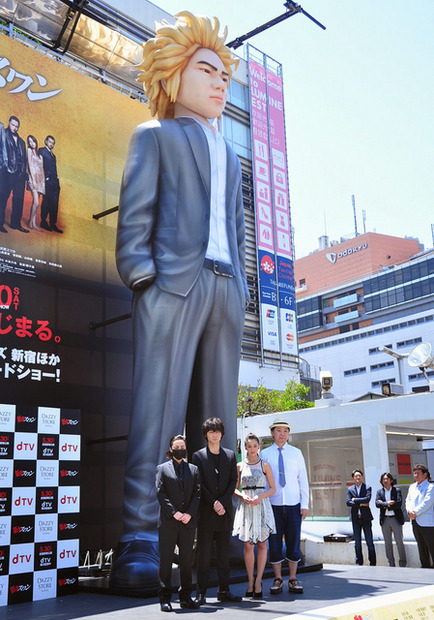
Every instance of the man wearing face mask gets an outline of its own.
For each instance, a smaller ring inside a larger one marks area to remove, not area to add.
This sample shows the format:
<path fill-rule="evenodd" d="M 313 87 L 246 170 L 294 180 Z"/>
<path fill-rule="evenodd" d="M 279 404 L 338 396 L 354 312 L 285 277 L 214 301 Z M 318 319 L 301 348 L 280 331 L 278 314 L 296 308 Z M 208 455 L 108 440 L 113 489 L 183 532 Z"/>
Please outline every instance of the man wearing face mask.
<path fill-rule="evenodd" d="M 173 556 L 176 544 L 179 550 L 179 562 L 181 586 L 179 597 L 181 608 L 198 609 L 199 605 L 191 599 L 192 583 L 192 559 L 194 536 L 196 527 L 200 496 L 200 486 L 199 471 L 197 467 L 184 461 L 187 455 L 185 439 L 182 435 L 176 435 L 170 439 L 170 448 L 167 454 L 169 461 L 157 466 L 156 477 L 156 484 L 157 496 L 160 507 L 158 529 L 160 564 L 159 562 L 160 601 L 161 611 L 169 612 L 173 610 L 170 602 L 171 596 L 171 580 Z"/>

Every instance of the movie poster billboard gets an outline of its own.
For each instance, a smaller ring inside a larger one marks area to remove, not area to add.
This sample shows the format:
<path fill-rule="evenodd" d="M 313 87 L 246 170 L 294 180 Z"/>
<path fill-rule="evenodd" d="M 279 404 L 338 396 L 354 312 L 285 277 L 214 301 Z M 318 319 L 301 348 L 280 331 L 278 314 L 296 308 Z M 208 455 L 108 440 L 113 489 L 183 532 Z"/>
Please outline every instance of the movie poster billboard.
<path fill-rule="evenodd" d="M 260 298 L 260 306 L 263 349 L 297 355 L 297 347 L 295 309 L 295 295 L 292 252 L 291 229 L 285 134 L 283 91 L 282 77 L 253 57 L 249 47 L 249 77 L 251 104 L 251 125 L 253 149 L 253 161 Z"/>
<path fill-rule="evenodd" d="M 4 212 L 4 232 L 0 232 L 0 391 L 2 403 L 18 406 L 81 410 L 83 436 L 99 441 L 97 450 L 87 444 L 83 456 L 88 474 L 81 480 L 80 502 L 81 542 L 84 549 L 109 548 L 120 538 L 126 441 L 104 444 L 105 437 L 124 437 L 128 432 L 131 391 L 132 359 L 131 321 L 127 319 L 110 322 L 115 317 L 128 317 L 131 307 L 131 291 L 120 281 L 115 264 L 115 244 L 119 191 L 129 142 L 135 127 L 151 117 L 146 106 L 109 86 L 5 35 L 0 35 L 0 119 L 3 137 L 11 126 L 18 143 L 25 147 L 17 157 L 25 159 L 26 173 L 28 157 L 38 155 L 49 135 L 55 140 L 49 155 L 57 168 L 59 196 L 55 231 L 49 217 L 50 230 L 42 228 L 42 202 L 47 187 L 32 188 L 28 178 L 17 184 L 15 211 L 13 195 L 7 196 Z M 49 467 L 38 467 L 35 472 L 37 488 L 50 474 L 70 491 L 78 483 L 63 476 L 55 463 Z M 68 464 L 61 471 L 76 472 L 76 443 L 70 441 L 55 448 Z M 60 501 L 58 513 L 66 517 L 72 511 Z M 66 555 L 75 553 L 66 539 L 62 544 Z M 97 219 L 93 217 L 111 209 L 115 211 Z M 67 576 L 71 568 L 63 561 L 62 568 Z M 2 173 L 0 189 L 4 191 L 6 180 Z M 36 228 L 32 227 L 32 205 L 34 210 Z M 6 493 L 5 502 L 14 501 Z M 34 449 L 45 450 L 48 446 L 42 445 Z M 58 540 L 57 553 L 63 552 Z M 5 470 L 5 485 L 10 474 Z M 19 229 L 15 222 L 19 212 Z"/>
<path fill-rule="evenodd" d="M 23 233 L 12 228 L 13 195 L 9 197 L 5 211 L 5 233 L 0 233 L 2 271 L 32 277 L 36 276 L 43 271 L 104 281 L 118 282 L 114 261 L 108 259 L 107 252 L 113 252 L 117 217 L 115 213 L 96 221 L 92 216 L 117 205 L 121 178 L 129 141 L 135 126 L 149 118 L 147 107 L 74 70 L 41 54 L 6 36 L 0 36 L 0 121 L 7 131 L 10 117 L 15 116 L 19 121 L 17 135 L 24 143 L 25 166 L 27 170 L 20 223 L 30 233 Z M 43 178 L 49 174 L 45 160 L 41 161 L 37 154 L 46 155 L 45 138 L 52 135 L 56 143 L 48 157 L 55 158 L 60 188 L 56 227 L 63 232 L 58 233 L 40 228 L 43 197 L 52 190 Z M 42 167 L 41 182 L 37 187 L 36 225 L 41 229 L 29 228 L 31 208 L 35 198 L 29 178 L 31 167 Z"/>
<path fill-rule="evenodd" d="M 81 322 L 80 331 L 87 331 L 90 321 L 102 319 L 101 296 L 102 288 L 119 288 L 118 297 L 127 298 L 129 294 L 122 284 L 117 273 L 114 256 L 117 212 L 95 220 L 93 216 L 117 206 L 121 179 L 129 141 L 135 126 L 150 117 L 146 106 L 6 36 L 0 36 L 0 130 L 5 140 L 14 141 L 17 160 L 4 165 L 0 178 L 0 359 L 0 384 L 54 386 L 64 381 L 77 382 L 79 354 L 69 356 L 69 374 L 65 355 L 66 333 L 72 334 Z M 99 373 L 100 359 L 97 365 L 87 369 L 88 380 L 95 384 L 99 379 L 92 376 L 92 368 Z M 57 217 L 53 218 L 52 205 L 58 193 Z M 81 312 L 81 303 L 89 309 L 89 316 Z M 78 282 L 87 289 L 84 298 Z M 84 299 L 90 291 L 93 299 Z M 57 187 L 52 188 L 57 173 Z M 21 166 L 26 176 L 20 175 Z"/>

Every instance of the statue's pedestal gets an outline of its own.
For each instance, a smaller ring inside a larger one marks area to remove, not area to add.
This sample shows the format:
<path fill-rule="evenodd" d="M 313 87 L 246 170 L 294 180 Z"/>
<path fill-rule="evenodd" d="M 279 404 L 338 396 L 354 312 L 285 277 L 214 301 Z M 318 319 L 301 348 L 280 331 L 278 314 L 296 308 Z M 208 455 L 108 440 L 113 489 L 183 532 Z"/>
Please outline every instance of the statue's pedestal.
<path fill-rule="evenodd" d="M 91 576 L 81 576 L 79 579 L 79 591 L 122 596 L 128 596 L 140 598 L 150 598 L 158 595 L 157 590 L 138 590 L 118 589 L 110 586 L 109 581 L 109 572 L 104 574 Z M 230 584 L 241 583 L 246 582 L 246 571 L 244 565 L 234 563 L 231 567 L 230 580 Z M 320 562 L 315 564 L 305 564 L 298 569 L 298 574 L 322 570 L 323 566 Z M 179 572 L 178 567 L 174 564 L 172 580 L 174 593 L 178 590 L 179 584 Z M 217 572 L 213 567 L 210 572 L 209 585 L 210 588 L 218 586 Z M 273 568 L 268 564 L 264 573 L 264 578 L 271 578 L 273 575 Z M 282 575 L 288 575 L 288 570 L 287 565 L 282 568 Z M 196 577 L 195 570 L 193 576 L 193 582 L 195 585 Z"/>

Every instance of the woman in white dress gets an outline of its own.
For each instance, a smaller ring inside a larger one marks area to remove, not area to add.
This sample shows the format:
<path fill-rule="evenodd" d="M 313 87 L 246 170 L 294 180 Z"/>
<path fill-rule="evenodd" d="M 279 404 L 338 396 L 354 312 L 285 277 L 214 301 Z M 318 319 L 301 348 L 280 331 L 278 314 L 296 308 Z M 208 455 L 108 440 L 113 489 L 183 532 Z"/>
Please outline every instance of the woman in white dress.
<path fill-rule="evenodd" d="M 246 597 L 262 598 L 262 578 L 267 559 L 267 540 L 270 534 L 275 532 L 275 523 L 272 509 L 269 499 L 275 492 L 275 485 L 271 466 L 259 457 L 260 442 L 257 436 L 251 433 L 246 437 L 245 445 L 247 457 L 237 465 L 238 475 L 237 486 L 235 492 L 239 500 L 234 520 L 233 535 L 239 537 L 244 543 L 244 557 L 248 578 Z M 256 580 L 254 576 L 254 565 L 255 561 L 254 550 L 255 543 L 257 547 L 257 567 Z"/>
<path fill-rule="evenodd" d="M 45 195 L 45 179 L 42 156 L 38 152 L 38 144 L 36 138 L 30 134 L 27 138 L 27 164 L 28 182 L 27 186 L 32 195 L 33 200 L 30 212 L 29 223 L 29 228 L 41 231 L 43 230 L 36 225 L 36 216 L 39 205 L 41 195 Z"/>

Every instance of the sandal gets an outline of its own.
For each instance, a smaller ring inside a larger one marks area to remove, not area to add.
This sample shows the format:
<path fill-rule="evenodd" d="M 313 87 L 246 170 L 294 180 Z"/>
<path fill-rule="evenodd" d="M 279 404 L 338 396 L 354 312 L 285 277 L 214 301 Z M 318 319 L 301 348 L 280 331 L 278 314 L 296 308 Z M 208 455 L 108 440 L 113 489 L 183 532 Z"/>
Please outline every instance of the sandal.
<path fill-rule="evenodd" d="M 270 588 L 270 594 L 280 594 L 282 591 L 283 587 L 283 583 L 282 579 L 279 578 L 275 578 L 271 587 Z"/>
<path fill-rule="evenodd" d="M 303 592 L 303 588 L 298 579 L 294 578 L 295 579 L 290 579 L 288 582 L 288 587 L 290 592 L 298 594 L 302 594 Z"/>

